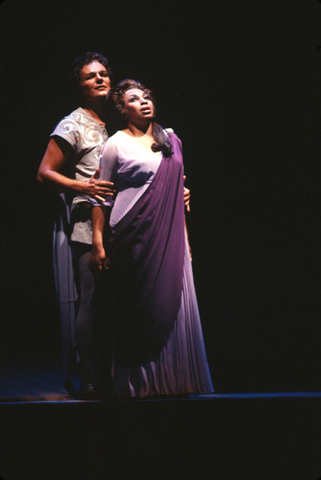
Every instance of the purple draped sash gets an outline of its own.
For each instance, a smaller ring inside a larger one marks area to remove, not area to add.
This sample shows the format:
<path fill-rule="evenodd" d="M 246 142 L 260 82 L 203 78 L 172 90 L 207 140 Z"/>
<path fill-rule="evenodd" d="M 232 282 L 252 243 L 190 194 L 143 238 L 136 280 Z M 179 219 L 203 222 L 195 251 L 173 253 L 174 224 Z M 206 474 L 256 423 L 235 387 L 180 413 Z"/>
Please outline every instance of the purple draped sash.
<path fill-rule="evenodd" d="M 175 322 L 181 302 L 183 276 L 184 244 L 183 162 L 180 141 L 175 134 L 170 134 L 173 152 L 170 158 L 163 157 L 160 165 L 150 186 L 133 207 L 111 232 L 111 264 L 110 268 L 113 280 L 113 289 L 112 296 L 115 309 L 115 342 L 117 359 L 125 368 L 143 364 L 155 358 L 166 343 Z"/>

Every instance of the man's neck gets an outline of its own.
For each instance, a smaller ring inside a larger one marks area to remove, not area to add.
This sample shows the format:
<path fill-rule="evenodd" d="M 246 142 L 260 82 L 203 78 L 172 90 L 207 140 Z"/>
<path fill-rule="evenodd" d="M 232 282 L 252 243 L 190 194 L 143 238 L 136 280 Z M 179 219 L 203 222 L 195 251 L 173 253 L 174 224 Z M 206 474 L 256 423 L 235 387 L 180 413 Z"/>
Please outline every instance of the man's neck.
<path fill-rule="evenodd" d="M 102 124 L 100 125 L 105 124 L 105 111 L 104 107 L 105 99 L 100 98 L 95 101 L 91 102 L 87 102 L 84 108 L 88 115 L 90 115 L 97 123 Z"/>

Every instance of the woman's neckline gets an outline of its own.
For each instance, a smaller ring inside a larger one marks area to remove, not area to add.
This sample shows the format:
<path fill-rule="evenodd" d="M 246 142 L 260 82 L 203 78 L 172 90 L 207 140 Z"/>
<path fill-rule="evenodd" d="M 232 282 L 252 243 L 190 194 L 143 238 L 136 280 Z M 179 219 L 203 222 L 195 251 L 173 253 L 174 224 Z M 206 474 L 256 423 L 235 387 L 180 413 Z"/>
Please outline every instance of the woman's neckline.
<path fill-rule="evenodd" d="M 158 155 L 159 153 L 163 153 L 160 151 L 154 152 L 151 148 L 143 144 L 138 140 L 137 141 L 137 137 L 130 135 L 123 130 L 119 130 L 118 132 L 120 132 L 125 135 L 126 135 L 127 138 L 129 138 L 133 139 L 134 142 L 139 145 L 146 150 L 147 150 L 153 154 L 154 155 Z"/>

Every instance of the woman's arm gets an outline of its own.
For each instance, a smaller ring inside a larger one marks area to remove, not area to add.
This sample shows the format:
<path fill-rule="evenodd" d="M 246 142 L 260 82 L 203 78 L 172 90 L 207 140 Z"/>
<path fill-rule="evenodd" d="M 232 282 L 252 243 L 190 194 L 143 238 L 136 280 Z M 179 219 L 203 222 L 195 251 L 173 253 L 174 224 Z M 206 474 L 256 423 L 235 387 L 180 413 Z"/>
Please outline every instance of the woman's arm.
<path fill-rule="evenodd" d="M 114 186 L 114 180 L 116 175 L 117 165 L 117 149 L 113 142 L 109 139 L 102 148 L 99 169 L 96 170 L 99 176 L 100 182 L 102 184 L 109 184 Z M 113 200 L 111 197 L 103 198 L 96 194 L 95 200 L 92 198 L 89 200 L 92 206 L 99 206 L 103 205 L 110 208 L 113 206 Z M 113 190 L 114 195 L 117 190 Z M 91 181 L 93 178 L 91 176 Z"/>
<path fill-rule="evenodd" d="M 54 186 L 58 187 L 63 191 L 81 192 L 87 194 L 96 198 L 96 196 L 104 197 L 114 194 L 113 185 L 111 182 L 100 182 L 95 178 L 96 174 L 94 174 L 88 182 L 81 181 L 69 178 L 59 173 L 62 167 L 67 160 L 73 153 L 71 145 L 68 142 L 61 138 L 57 139 L 51 138 L 49 142 L 45 153 L 38 170 L 37 180 L 43 183 L 49 182 Z"/>
<path fill-rule="evenodd" d="M 96 206 L 92 208 L 92 226 L 93 232 L 92 251 L 90 259 L 90 267 L 92 271 L 96 272 L 100 272 L 104 269 L 108 269 L 107 260 L 104 245 L 104 231 L 106 220 L 107 211 L 106 207 L 102 206 Z"/>
<path fill-rule="evenodd" d="M 95 274 L 99 273 L 104 269 L 108 269 L 107 259 L 104 244 L 109 240 L 103 237 L 109 234 L 109 232 L 105 227 L 109 221 L 109 217 L 111 210 L 111 205 L 108 207 L 109 201 L 108 198 L 104 205 L 99 202 L 90 202 L 93 204 L 92 213 L 92 227 L 93 231 L 92 246 L 92 251 L 90 259 L 90 268 Z M 114 180 L 117 164 L 117 150 L 113 142 L 107 141 L 101 152 L 100 169 L 100 175 L 103 180 Z"/>

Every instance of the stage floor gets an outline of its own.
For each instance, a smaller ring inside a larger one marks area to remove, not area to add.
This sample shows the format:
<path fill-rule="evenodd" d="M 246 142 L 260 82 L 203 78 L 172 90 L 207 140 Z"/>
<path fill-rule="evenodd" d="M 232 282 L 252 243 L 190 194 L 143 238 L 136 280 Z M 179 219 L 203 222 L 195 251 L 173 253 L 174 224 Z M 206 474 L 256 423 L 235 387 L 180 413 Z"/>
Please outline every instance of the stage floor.
<path fill-rule="evenodd" d="M 86 402 L 73 400 L 64 389 L 62 372 L 58 360 L 40 360 L 7 362 L 1 367 L 0 408 L 0 480 L 7 480 L 177 480 L 255 480 L 321 480 L 321 392 L 310 392 L 223 393 L 196 396 L 189 399 L 124 401 L 120 402 Z"/>
<path fill-rule="evenodd" d="M 72 403 L 79 402 L 70 396 L 64 387 L 64 379 L 60 359 L 56 356 L 19 360 L 8 360 L 0 366 L 0 402 L 2 405 L 6 404 L 39 402 Z M 236 399 L 261 399 L 292 398 L 321 398 L 321 392 L 310 392 L 261 392 L 257 393 L 253 392 L 241 393 L 218 393 L 192 396 L 188 399 L 159 399 L 135 400 L 139 402 L 156 401 L 183 401 Z"/>

